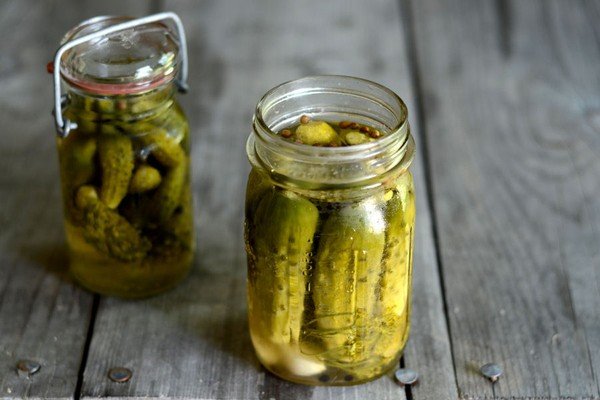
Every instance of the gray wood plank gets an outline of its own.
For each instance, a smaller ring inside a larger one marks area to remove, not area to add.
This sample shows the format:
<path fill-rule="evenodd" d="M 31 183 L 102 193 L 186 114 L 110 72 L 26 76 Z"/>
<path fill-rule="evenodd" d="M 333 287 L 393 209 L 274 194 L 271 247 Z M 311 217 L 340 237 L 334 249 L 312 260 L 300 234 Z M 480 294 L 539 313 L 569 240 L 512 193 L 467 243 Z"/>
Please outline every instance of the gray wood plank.
<path fill-rule="evenodd" d="M 303 2 L 287 1 L 269 2 L 240 0 L 236 2 L 168 1 L 165 7 L 181 14 L 188 33 L 191 59 L 190 93 L 181 99 L 189 115 L 193 133 L 194 184 L 197 203 L 198 254 L 194 271 L 188 280 L 172 292 L 149 300 L 134 302 L 106 299 L 101 301 L 84 377 L 82 396 L 87 398 L 108 397 L 147 397 L 225 399 L 404 399 L 406 393 L 389 376 L 362 386 L 347 388 L 316 388 L 290 384 L 265 373 L 255 358 L 247 331 L 245 289 L 245 257 L 242 238 L 243 194 L 248 167 L 244 147 L 255 103 L 266 90 L 283 81 L 315 73 L 337 73 L 361 76 L 382 82 L 409 98 L 409 106 L 414 107 L 398 6 L 394 1 L 380 0 L 367 3 L 359 1 Z M 420 292 L 414 296 L 439 296 L 415 303 L 414 314 L 420 314 L 413 332 L 410 364 L 424 369 L 428 361 L 419 353 L 433 341 L 440 358 L 428 370 L 438 372 L 445 381 L 451 382 L 454 375 L 450 361 L 448 339 L 444 326 L 431 319 L 443 319 L 436 266 L 433 252 L 428 211 L 423 183 L 419 182 L 419 222 L 427 227 L 420 232 L 416 255 L 417 270 L 415 280 Z M 115 384 L 106 379 L 106 371 L 113 366 L 125 366 L 134 370 L 134 378 L 127 384 Z M 428 398 L 426 393 L 443 393 L 433 380 L 423 380 L 421 398 Z M 421 164 L 417 164 L 416 178 L 422 180 Z M 418 329 L 427 329 L 427 337 L 421 340 Z M 438 289 L 425 291 L 429 285 Z"/>
<path fill-rule="evenodd" d="M 61 2 L 5 1 L 0 3 L 0 33 L 4 39 L 0 56 L 0 119 L 3 129 L 0 139 L 0 221 L 2 228 L 0 232 L 0 397 L 8 399 L 29 398 L 73 399 L 76 390 L 80 365 L 92 310 L 92 295 L 76 287 L 67 274 L 67 258 L 65 250 L 53 123 L 50 114 L 52 106 L 52 84 L 44 69 L 65 31 L 83 19 L 96 14 L 96 9 L 85 2 Z M 15 366 L 20 359 L 33 359 L 42 365 L 40 371 L 29 379 L 18 377 Z M 112 11 L 118 10 L 117 4 L 112 2 Z"/>
<path fill-rule="evenodd" d="M 0 60 L 0 119 L 4 128 L 0 140 L 0 225 L 0 388 L 0 397 L 9 399 L 29 397 L 72 398 L 76 388 L 78 372 L 90 317 L 92 296 L 74 287 L 67 276 L 61 214 L 62 210 L 57 175 L 53 126 L 49 113 L 51 106 L 51 86 L 44 67 L 63 32 L 45 21 L 50 17 L 63 22 L 71 15 L 56 15 L 50 2 L 28 3 L 17 1 L 8 1 L 0 4 L 0 31 L 4 40 Z M 15 367 L 19 359 L 33 359 L 42 365 L 41 370 L 30 379 L 18 377 Z"/>
<path fill-rule="evenodd" d="M 411 319 L 411 335 L 403 357 L 405 366 L 419 372 L 419 383 L 410 388 L 412 400 L 453 400 L 458 398 L 457 388 L 453 362 L 440 282 L 439 267 L 435 248 L 434 237 L 425 172 L 426 151 L 422 129 L 421 103 L 417 97 L 419 88 L 415 55 L 411 8 L 408 1 L 401 1 L 401 13 L 407 45 L 403 53 L 406 59 L 405 70 L 399 71 L 399 76 L 411 76 L 410 83 L 407 87 L 403 87 L 399 93 L 406 93 L 412 131 L 417 139 L 417 154 L 412 169 L 414 176 L 417 204 L 417 217 L 416 221 L 413 284 L 413 307 Z"/>
<path fill-rule="evenodd" d="M 600 201 L 597 195 L 600 189 L 600 145 L 597 121 L 600 114 L 600 54 L 599 3 L 579 1 L 467 1 L 445 2 L 426 0 L 413 3 L 415 33 L 430 163 L 432 171 L 436 226 L 438 230 L 453 353 L 461 398 L 599 398 L 600 346 Z M 481 363 L 496 362 L 503 366 L 506 374 L 493 386 L 476 373 Z"/>
<path fill-rule="evenodd" d="M 75 287 L 65 273 L 66 257 L 62 241 L 61 214 L 58 189 L 47 188 L 24 188 L 19 191 L 1 188 L 0 222 L 3 227 L 0 238 L 0 397 L 7 398 L 43 397 L 52 398 L 73 398 L 90 316 L 92 296 Z M 21 359 L 31 359 L 41 364 L 41 370 L 29 379 L 17 376 L 16 364 Z M 47 198 L 48 203 L 39 201 Z"/>

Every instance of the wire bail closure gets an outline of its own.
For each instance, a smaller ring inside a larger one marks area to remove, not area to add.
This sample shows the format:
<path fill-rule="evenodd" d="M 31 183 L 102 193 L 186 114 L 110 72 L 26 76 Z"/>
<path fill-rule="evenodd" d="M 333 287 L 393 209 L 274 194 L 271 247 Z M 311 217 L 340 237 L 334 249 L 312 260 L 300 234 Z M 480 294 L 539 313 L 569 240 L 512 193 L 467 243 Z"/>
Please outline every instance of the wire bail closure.
<path fill-rule="evenodd" d="M 54 58 L 53 82 L 54 84 L 54 109 L 55 125 L 57 133 L 60 137 L 66 137 L 70 131 L 77 128 L 77 123 L 73 122 L 68 119 L 63 119 L 62 110 L 66 104 L 67 98 L 66 94 L 61 94 L 60 69 L 60 64 L 62 57 L 66 51 L 79 45 L 103 36 L 142 25 L 168 19 L 173 21 L 177 30 L 181 59 L 182 63 L 176 83 L 180 93 L 186 93 L 189 89 L 187 84 L 188 74 L 188 63 L 187 46 L 185 34 L 182 22 L 178 15 L 173 12 L 162 12 L 111 26 L 67 42 L 58 48 Z"/>

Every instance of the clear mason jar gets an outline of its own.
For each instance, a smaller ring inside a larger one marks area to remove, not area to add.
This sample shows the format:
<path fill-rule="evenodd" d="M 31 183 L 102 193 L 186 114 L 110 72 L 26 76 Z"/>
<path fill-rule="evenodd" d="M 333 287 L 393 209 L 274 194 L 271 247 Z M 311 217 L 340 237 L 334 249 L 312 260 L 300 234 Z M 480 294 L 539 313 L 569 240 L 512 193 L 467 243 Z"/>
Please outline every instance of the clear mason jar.
<path fill-rule="evenodd" d="M 258 103 L 253 120 L 253 130 L 247 142 L 247 153 L 252 166 L 247 185 L 245 215 L 245 237 L 248 265 L 248 305 L 250 333 L 257 356 L 265 367 L 282 378 L 299 383 L 318 385 L 351 385 L 375 379 L 396 366 L 407 339 L 409 330 L 413 236 L 415 205 L 412 175 L 408 169 L 414 156 L 414 142 L 410 134 L 406 106 L 396 94 L 381 85 L 357 78 L 338 76 L 315 76 L 285 83 L 269 91 Z M 373 127 L 385 133 L 383 137 L 370 143 L 344 147 L 314 147 L 287 141 L 275 133 L 294 124 L 302 115 L 331 122 L 352 121 Z"/>
<path fill-rule="evenodd" d="M 83 22 L 66 34 L 54 63 L 60 64 L 54 73 L 57 102 L 60 98 L 60 78 L 67 93 L 54 109 L 62 118 L 56 120 L 58 133 L 57 141 L 63 197 L 65 230 L 70 254 L 70 270 L 77 281 L 90 290 L 103 294 L 134 298 L 150 296 L 172 287 L 185 277 L 191 267 L 194 248 L 194 233 L 192 200 L 190 188 L 189 129 L 187 120 L 175 97 L 182 60 L 180 56 L 182 40 L 159 18 L 152 18 L 150 23 L 125 17 L 99 17 Z M 117 32 L 105 33 L 108 28 Z"/>

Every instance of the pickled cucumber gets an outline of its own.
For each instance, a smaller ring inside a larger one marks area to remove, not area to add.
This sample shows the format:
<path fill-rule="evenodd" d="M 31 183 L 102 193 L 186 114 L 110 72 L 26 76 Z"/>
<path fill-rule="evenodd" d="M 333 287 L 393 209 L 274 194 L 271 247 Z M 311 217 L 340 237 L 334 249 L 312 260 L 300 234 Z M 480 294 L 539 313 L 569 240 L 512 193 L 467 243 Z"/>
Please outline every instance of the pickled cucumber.
<path fill-rule="evenodd" d="M 188 168 L 187 163 L 182 160 L 179 164 L 167 171 L 162 179 L 161 183 L 152 195 L 147 208 L 147 217 L 161 224 L 166 222 L 171 217 L 178 206 L 180 201 L 182 191 L 185 185 L 188 180 L 187 175 Z"/>
<path fill-rule="evenodd" d="M 159 186 L 161 182 L 161 177 L 160 173 L 157 169 L 152 167 L 148 165 L 143 164 L 138 167 L 134 172 L 129 185 L 129 193 L 142 193 L 147 191 L 152 190 Z"/>
<path fill-rule="evenodd" d="M 100 199 L 111 209 L 116 209 L 127 193 L 134 165 L 134 155 L 131 141 L 128 137 L 121 135 L 101 135 L 99 138 L 98 148 L 102 179 L 100 191 Z"/>
<path fill-rule="evenodd" d="M 156 129 L 155 130 L 144 135 L 137 137 L 144 147 L 147 148 L 156 159 L 160 163 L 166 167 L 173 167 L 185 161 L 185 153 L 179 142 L 176 138 L 169 135 L 165 129 Z"/>
<path fill-rule="evenodd" d="M 259 172 L 255 169 L 252 169 L 249 174 L 246 189 L 246 193 L 245 210 L 247 218 L 253 218 L 254 211 L 258 202 L 261 198 L 264 193 L 271 188 L 271 184 L 269 180 L 264 174 Z"/>
<path fill-rule="evenodd" d="M 141 237 L 136 229 L 124 218 L 104 204 L 99 198 L 97 191 L 93 186 L 86 185 L 79 188 L 76 195 L 75 205 L 84 212 L 84 218 L 83 235 L 86 240 L 102 252 L 112 257 L 122 261 L 137 261 L 142 259 L 146 254 L 150 248 L 150 242 L 146 239 Z"/>
<path fill-rule="evenodd" d="M 314 146 L 320 146 L 332 147 L 357 145 L 371 142 L 382 136 L 381 131 L 372 127 L 366 125 L 348 121 L 332 122 L 329 123 L 323 120 L 310 120 L 307 116 L 303 116 L 298 124 L 292 126 L 282 130 L 277 134 L 288 141 Z"/>
<path fill-rule="evenodd" d="M 255 301 L 250 303 L 251 318 L 259 324 L 264 335 L 268 335 L 273 343 L 284 343 L 297 342 L 301 331 L 304 306 L 304 295 L 306 288 L 306 277 L 313 240 L 319 218 L 317 207 L 307 200 L 291 192 L 273 188 L 262 197 L 257 206 L 250 235 L 254 252 L 254 258 L 251 254 L 249 277 L 254 294 L 250 298 Z"/>
<path fill-rule="evenodd" d="M 181 192 L 181 195 L 177 206 L 171 217 L 164 225 L 163 229 L 171 234 L 186 248 L 190 250 L 193 246 L 194 228 L 193 207 L 191 200 L 192 196 L 190 186 L 186 185 Z"/>
<path fill-rule="evenodd" d="M 383 213 L 377 203 L 372 198 L 353 205 L 349 205 L 330 215 L 323 227 L 320 237 L 312 283 L 315 323 L 314 333 L 321 339 L 326 349 L 319 356 L 330 364 L 356 363 L 370 356 L 374 338 L 378 331 L 377 321 L 373 320 L 378 304 L 378 282 L 385 243 L 385 222 Z"/>
<path fill-rule="evenodd" d="M 382 313 L 383 330 L 381 336 L 376 344 L 375 353 L 387 358 L 394 357 L 399 343 L 403 344 L 408 336 L 409 311 L 410 303 L 410 285 L 412 258 L 412 232 L 415 216 L 415 208 L 414 195 L 412 189 L 412 175 L 407 171 L 399 179 L 395 188 L 391 192 L 392 196 L 386 203 L 386 219 L 388 226 L 386 233 L 386 245 L 384 253 L 384 260 L 379 285 L 380 289 L 379 300 L 383 306 Z"/>
<path fill-rule="evenodd" d="M 135 139 L 138 139 L 143 136 L 150 134 L 159 130 L 165 130 L 151 123 L 142 121 L 138 121 L 134 123 L 124 122 L 120 122 L 116 124 L 119 129 Z"/>
<path fill-rule="evenodd" d="M 340 135 L 344 143 L 350 145 L 356 145 L 366 143 L 374 140 L 365 134 L 358 131 L 352 130 L 342 130 Z"/>
<path fill-rule="evenodd" d="M 93 116 L 85 115 L 79 115 L 76 121 L 77 125 L 77 129 L 75 133 L 68 135 L 71 136 L 78 135 L 82 135 L 89 136 L 94 134 L 99 131 L 97 122 L 93 120 Z"/>
<path fill-rule="evenodd" d="M 410 275 L 408 268 L 409 262 L 412 229 L 415 217 L 414 195 L 412 191 L 412 177 L 408 171 L 400 179 L 395 188 L 391 190 L 393 196 L 386 202 L 386 219 L 388 226 L 386 233 L 386 244 L 383 268 L 383 272 L 380 283 L 381 290 L 380 298 L 384 303 L 385 311 L 398 315 L 404 315 L 407 303 L 407 294 L 409 286 L 407 280 Z"/>
<path fill-rule="evenodd" d="M 76 191 L 79 187 L 92 181 L 96 170 L 96 165 L 95 161 L 97 150 L 97 145 L 96 140 L 93 136 L 89 136 L 76 132 L 59 141 L 59 155 L 61 175 L 61 184 L 63 192 L 66 215 L 73 224 L 80 224 L 82 219 L 82 214 L 74 205 Z"/>
<path fill-rule="evenodd" d="M 296 129 L 295 134 L 297 140 L 304 144 L 311 145 L 327 145 L 331 143 L 337 143 L 339 140 L 337 132 L 326 122 L 314 120 L 304 124 L 300 124 Z"/>
<path fill-rule="evenodd" d="M 92 179 L 95 173 L 95 158 L 97 149 L 97 145 L 95 137 L 79 133 L 70 135 L 63 139 L 59 146 L 61 170 L 63 173 L 63 182 L 68 182 L 69 186 L 75 188 L 87 183 Z"/>
<path fill-rule="evenodd" d="M 96 111 L 100 114 L 110 114 L 115 112 L 115 104 L 114 100 L 108 97 L 104 97 L 106 98 L 97 98 L 95 102 L 95 111 Z"/>

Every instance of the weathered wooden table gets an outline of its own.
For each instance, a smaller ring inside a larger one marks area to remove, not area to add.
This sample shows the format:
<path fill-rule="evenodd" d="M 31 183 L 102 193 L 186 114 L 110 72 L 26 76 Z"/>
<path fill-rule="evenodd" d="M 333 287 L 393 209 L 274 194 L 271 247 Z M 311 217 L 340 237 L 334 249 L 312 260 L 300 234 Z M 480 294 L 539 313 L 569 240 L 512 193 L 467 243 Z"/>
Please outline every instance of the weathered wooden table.
<path fill-rule="evenodd" d="M 1 0 L 0 5 L 0 124 L 0 398 L 41 398 L 358 399 L 600 399 L 600 1 L 337 0 L 137 1 L 41 1 Z M 421 374 L 419 385 L 403 389 L 390 376 L 362 386 L 345 388 L 305 387 L 283 382 L 261 369 L 253 353 L 246 326 L 245 259 L 242 240 L 243 192 L 248 168 L 244 148 L 255 103 L 266 90 L 285 80 L 322 72 L 355 75 L 382 82 L 407 100 L 420 152 L 414 167 L 418 189 L 418 226 L 416 242 L 412 334 L 402 362 Z M 101 14 L 145 14 L 166 8 L 180 13 L 186 26 L 191 57 L 191 92 L 182 99 L 193 126 L 194 181 L 199 249 L 193 274 L 178 289 L 146 301 L 125 301 L 92 295 L 75 286 L 67 276 L 51 107 L 51 79 L 43 70 L 64 32 L 82 19 Z M 506 372 L 494 385 L 478 374 L 479 366 L 490 361 L 500 364 Z M 15 365 L 22 358 L 37 360 L 43 368 L 29 379 L 17 376 Z M 128 383 L 115 383 L 106 378 L 109 367 L 128 367 L 135 373 Z"/>

